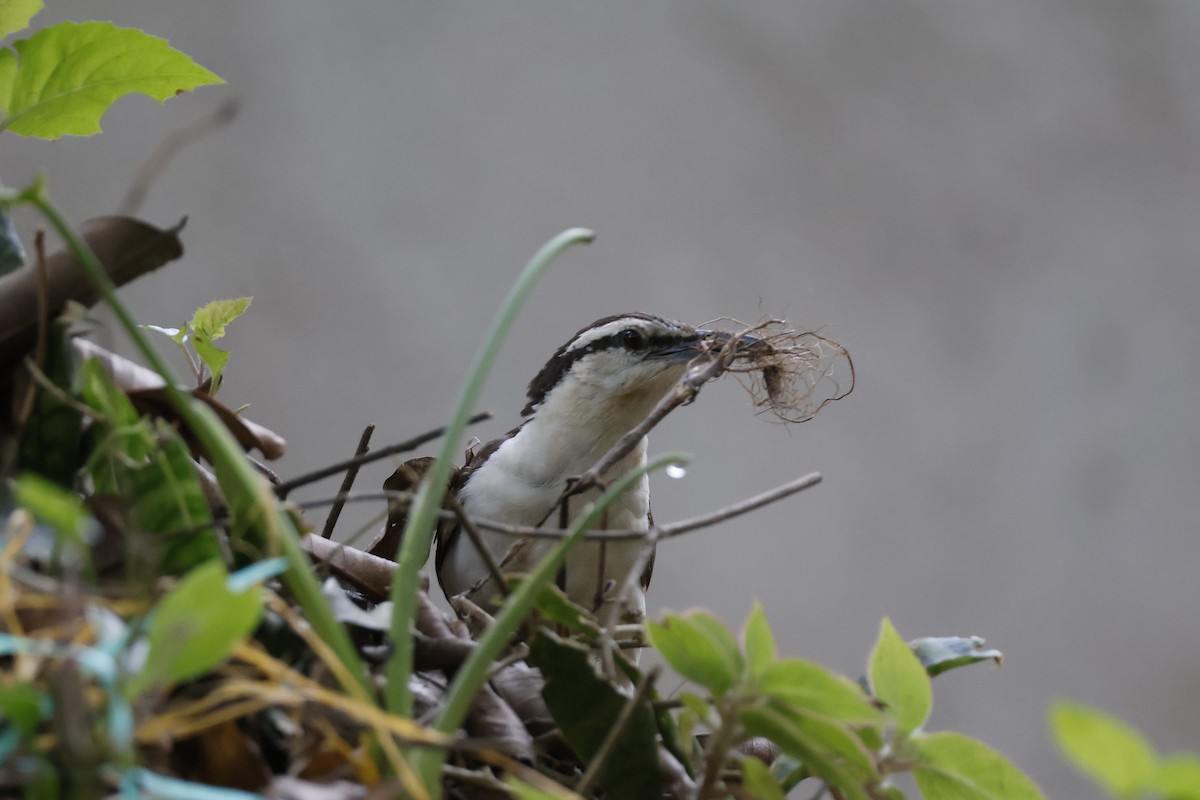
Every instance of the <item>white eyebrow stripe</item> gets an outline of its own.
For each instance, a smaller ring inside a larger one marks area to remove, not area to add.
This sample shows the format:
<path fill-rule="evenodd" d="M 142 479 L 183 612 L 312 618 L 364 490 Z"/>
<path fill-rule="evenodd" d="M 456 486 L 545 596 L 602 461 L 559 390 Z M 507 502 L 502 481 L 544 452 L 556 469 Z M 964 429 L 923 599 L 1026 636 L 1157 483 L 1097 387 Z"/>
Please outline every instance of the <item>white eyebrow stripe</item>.
<path fill-rule="evenodd" d="M 564 352 L 571 352 L 586 346 L 594 342 L 632 328 L 637 328 L 648 334 L 652 334 L 663 328 L 675 329 L 676 326 L 665 320 L 651 320 L 635 317 L 625 317 L 608 322 L 596 328 L 586 331 L 569 344 Z"/>

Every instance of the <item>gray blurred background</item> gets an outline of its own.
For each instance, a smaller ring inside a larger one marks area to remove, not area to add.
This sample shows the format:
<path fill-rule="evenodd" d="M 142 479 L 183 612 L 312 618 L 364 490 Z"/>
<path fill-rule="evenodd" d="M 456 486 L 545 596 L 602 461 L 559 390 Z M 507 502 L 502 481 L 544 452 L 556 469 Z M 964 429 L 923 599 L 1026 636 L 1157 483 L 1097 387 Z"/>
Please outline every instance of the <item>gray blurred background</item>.
<path fill-rule="evenodd" d="M 291 476 L 351 453 L 364 423 L 378 423 L 377 446 L 441 424 L 502 295 L 535 248 L 565 226 L 596 228 L 596 244 L 568 252 L 541 283 L 503 352 L 482 403 L 498 417 L 474 432 L 486 439 L 516 422 L 527 380 L 577 328 L 604 314 L 637 309 L 691 321 L 776 316 L 835 335 L 853 351 L 860 380 L 856 393 L 803 426 L 785 428 L 757 416 L 732 379 L 712 386 L 653 435 L 652 447 L 695 454 L 685 480 L 657 479 L 654 510 L 665 521 L 712 509 L 815 469 L 826 475 L 822 486 L 748 518 L 663 545 L 650 598 L 652 610 L 705 605 L 735 626 L 761 598 L 785 650 L 857 675 L 884 613 L 907 635 L 980 634 L 1008 654 L 1003 669 L 975 668 L 938 678 L 931 729 L 963 729 L 1008 753 L 1055 797 L 1091 796 L 1092 788 L 1063 765 L 1045 731 L 1044 708 L 1057 697 L 1099 705 L 1144 728 L 1162 750 L 1200 747 L 1200 547 L 1195 526 L 1200 515 L 1200 224 L 1200 5 L 1194 2 L 866 0 L 720 3 L 324 3 L 307 0 L 239 3 L 61 0 L 36 20 L 107 18 L 163 36 L 229 81 L 159 106 L 144 98 L 122 100 L 108 115 L 103 136 L 50 144 L 6 139 L 3 178 L 15 186 L 45 168 L 53 195 L 75 220 L 115 210 L 137 166 L 165 135 L 238 96 L 244 111 L 232 126 L 183 152 L 152 189 L 142 215 L 164 226 L 187 214 L 186 258 L 125 291 L 143 321 L 175 325 L 210 298 L 254 294 L 254 307 L 231 328 L 226 398 L 290 439 L 280 472 Z M 386 465 L 361 476 L 359 488 L 379 486 Z"/>

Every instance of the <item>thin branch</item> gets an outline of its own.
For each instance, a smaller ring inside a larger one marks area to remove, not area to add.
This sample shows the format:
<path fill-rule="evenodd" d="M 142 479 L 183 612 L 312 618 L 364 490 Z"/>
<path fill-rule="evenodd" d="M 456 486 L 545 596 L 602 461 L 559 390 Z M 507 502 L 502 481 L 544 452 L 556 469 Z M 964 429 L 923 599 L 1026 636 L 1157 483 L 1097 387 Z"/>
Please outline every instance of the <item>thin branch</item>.
<path fill-rule="evenodd" d="M 331 507 L 321 534 L 322 538 L 330 539 L 344 505 L 344 499 L 334 503 Z M 361 456 L 368 452 L 370 440 L 376 426 L 372 423 L 364 428 L 355 452 L 355 457 Z M 361 465 L 356 464 L 347 469 L 347 470 L 339 490 L 339 496 L 348 495 Z"/>
<path fill-rule="evenodd" d="M 486 567 L 494 586 L 503 597 L 509 597 L 510 591 L 503 573 L 491 552 L 487 547 L 480 532 L 473 519 L 469 516 L 454 492 L 447 492 L 443 499 L 445 504 L 449 506 L 452 513 L 457 519 L 473 545 Z"/>
<path fill-rule="evenodd" d="M 642 703 L 658 676 L 660 668 L 656 666 L 643 675 L 632 695 L 622 708 L 615 722 L 610 728 L 575 789 L 578 794 L 586 796 L 598 781 L 602 770 L 606 766 L 618 743 L 632 721 L 635 713 Z"/>
<path fill-rule="evenodd" d="M 345 460 L 296 477 L 281 483 L 273 489 L 279 499 L 284 499 L 294 489 L 320 480 L 351 468 L 373 462 L 396 454 L 413 450 L 444 435 L 446 428 L 440 427 L 408 440 L 368 453 Z M 491 418 L 493 414 L 485 411 L 474 415 L 467 420 L 467 424 L 476 424 Z"/>
<path fill-rule="evenodd" d="M 814 472 L 754 496 L 705 514 L 656 527 L 658 540 L 672 538 L 740 516 L 814 486 L 822 481 L 822 474 Z M 476 527 L 510 536 L 544 539 L 562 539 L 568 530 L 507 524 L 484 518 L 471 518 Z M 389 500 L 412 500 L 412 492 L 378 491 L 302 501 L 295 505 L 303 510 L 328 505 L 339 500 L 354 502 Z M 647 539 L 651 531 L 624 529 L 591 530 L 584 535 L 587 540 L 627 541 Z M 439 518 L 450 521 L 460 521 L 461 517 L 453 511 L 445 510 L 439 513 Z"/>
<path fill-rule="evenodd" d="M 691 367 L 671 392 L 664 397 L 644 420 L 626 434 L 598 461 L 586 472 L 569 481 L 555 505 L 556 508 L 568 497 L 579 494 L 589 489 L 603 486 L 602 477 L 615 465 L 628 455 L 655 426 L 677 407 L 691 403 L 705 384 L 723 374 L 736 356 L 739 345 L 749 335 L 750 329 L 732 335 L 722 334 L 719 349 L 711 350 L 703 356 L 708 358 L 708 362 Z"/>

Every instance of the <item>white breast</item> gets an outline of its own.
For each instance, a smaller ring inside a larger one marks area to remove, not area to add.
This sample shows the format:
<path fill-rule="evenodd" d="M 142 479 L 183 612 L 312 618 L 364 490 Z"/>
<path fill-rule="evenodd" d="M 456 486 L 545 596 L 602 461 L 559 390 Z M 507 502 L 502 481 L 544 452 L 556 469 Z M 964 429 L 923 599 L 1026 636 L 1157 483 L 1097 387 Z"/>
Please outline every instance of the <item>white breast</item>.
<path fill-rule="evenodd" d="M 537 525 L 543 521 L 567 483 L 563 477 L 581 473 L 602 456 L 585 447 L 583 456 L 570 459 L 586 465 L 547 470 L 556 477 L 548 478 L 546 470 L 537 468 L 524 457 L 535 446 L 543 454 L 554 452 L 534 437 L 524 438 L 525 431 L 504 443 L 468 481 L 459 496 L 469 516 L 518 525 Z M 595 611 L 616 599 L 610 596 L 598 604 L 609 584 L 618 588 L 623 585 L 643 546 L 637 541 L 604 543 L 586 542 L 577 545 L 568 557 L 566 568 L 566 590 L 572 601 Z M 460 534 L 445 555 L 439 576 L 448 596 L 465 593 L 478 603 L 497 595 L 490 581 L 479 582 L 488 570 L 468 537 Z M 558 542 L 546 539 L 529 540 L 483 531 L 490 552 L 505 572 L 522 572 L 534 567 Z M 604 528 L 642 530 L 648 529 L 649 493 L 648 477 L 644 476 L 608 508 L 607 518 L 600 523 Z M 633 466 L 645 463 L 646 440 L 612 470 L 611 475 L 619 475 Z M 570 518 L 572 522 L 598 494 L 594 490 L 570 499 Z M 639 588 L 635 597 L 625 598 L 622 605 L 639 614 L 644 612 L 644 599 Z M 558 512 L 544 523 L 549 527 L 558 527 Z M 548 466 L 542 458 L 540 466 Z"/>

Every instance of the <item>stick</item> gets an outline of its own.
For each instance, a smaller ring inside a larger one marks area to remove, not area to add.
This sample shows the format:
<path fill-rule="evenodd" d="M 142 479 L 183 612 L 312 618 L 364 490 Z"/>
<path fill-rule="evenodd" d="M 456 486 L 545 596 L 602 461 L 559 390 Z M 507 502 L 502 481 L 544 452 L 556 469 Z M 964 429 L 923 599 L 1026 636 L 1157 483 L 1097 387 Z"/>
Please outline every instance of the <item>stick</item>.
<path fill-rule="evenodd" d="M 320 536 L 327 539 L 331 538 L 333 530 L 344 506 L 344 499 L 333 503 Z M 364 428 L 355 452 L 356 457 L 364 455 L 368 451 L 370 439 L 375 429 L 374 423 L 368 425 Z M 347 470 L 339 491 L 339 496 L 348 495 L 361 465 L 354 464 Z"/>
<path fill-rule="evenodd" d="M 443 426 L 408 440 L 368 453 L 351 458 L 296 477 L 282 483 L 275 487 L 275 495 L 284 500 L 293 489 L 318 481 L 337 473 L 400 453 L 410 451 L 442 436 L 446 432 Z M 474 415 L 468 419 L 468 424 L 476 424 L 492 417 L 491 412 L 484 411 Z"/>

